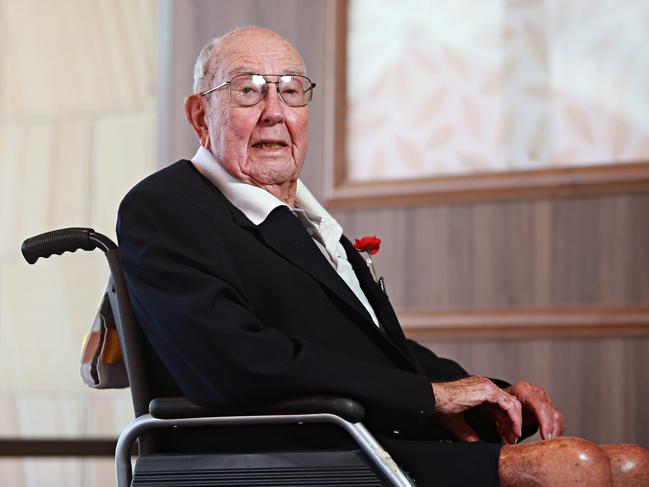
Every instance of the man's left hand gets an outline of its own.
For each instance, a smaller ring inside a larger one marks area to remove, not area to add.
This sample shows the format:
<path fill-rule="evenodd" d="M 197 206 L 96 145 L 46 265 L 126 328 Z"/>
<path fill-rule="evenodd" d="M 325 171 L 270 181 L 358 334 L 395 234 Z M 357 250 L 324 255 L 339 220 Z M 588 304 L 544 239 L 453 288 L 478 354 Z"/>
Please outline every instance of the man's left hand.
<path fill-rule="evenodd" d="M 524 381 L 520 381 L 503 390 L 516 397 L 521 403 L 523 410 L 523 418 L 524 424 L 538 424 L 542 439 L 551 439 L 556 438 L 562 434 L 564 430 L 564 419 L 562 414 L 555 408 L 551 399 L 543 389 L 537 386 Z"/>

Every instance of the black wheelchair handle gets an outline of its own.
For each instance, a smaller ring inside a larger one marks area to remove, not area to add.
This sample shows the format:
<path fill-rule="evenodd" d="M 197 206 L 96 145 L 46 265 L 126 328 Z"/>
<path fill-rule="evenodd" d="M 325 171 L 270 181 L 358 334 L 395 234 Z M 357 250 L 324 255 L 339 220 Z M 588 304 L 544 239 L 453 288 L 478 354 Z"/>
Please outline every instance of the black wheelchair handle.
<path fill-rule="evenodd" d="M 66 251 L 73 252 L 80 249 L 90 251 L 99 248 L 105 252 L 117 248 L 117 245 L 109 238 L 97 232 L 90 228 L 72 227 L 43 233 L 27 239 L 22 243 L 21 250 L 23 256 L 29 264 L 34 264 L 41 257 L 46 258 L 54 254 L 60 255 Z"/>

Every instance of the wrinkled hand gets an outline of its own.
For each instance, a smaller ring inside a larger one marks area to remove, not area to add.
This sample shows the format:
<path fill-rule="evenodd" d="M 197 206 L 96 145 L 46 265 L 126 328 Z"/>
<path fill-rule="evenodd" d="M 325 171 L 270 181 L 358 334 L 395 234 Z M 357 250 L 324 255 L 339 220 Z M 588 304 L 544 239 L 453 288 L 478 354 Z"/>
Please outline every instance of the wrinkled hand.
<path fill-rule="evenodd" d="M 491 412 L 495 420 L 498 433 L 505 443 L 514 444 L 522 433 L 522 406 L 520 401 L 513 395 L 501 389 L 487 378 L 478 376 L 472 376 L 452 382 L 433 383 L 432 386 L 436 401 L 435 406 L 435 421 L 455 435 L 461 441 L 479 441 L 479 436 L 464 420 L 465 411 L 480 406 L 487 407 Z"/>
<path fill-rule="evenodd" d="M 552 401 L 545 391 L 541 387 L 522 381 L 520 381 L 505 389 L 505 391 L 517 398 L 520 402 L 523 408 L 523 419 L 526 424 L 534 424 L 539 426 L 540 434 L 543 439 L 551 439 L 560 436 L 564 430 L 564 420 L 563 416 L 554 406 Z"/>

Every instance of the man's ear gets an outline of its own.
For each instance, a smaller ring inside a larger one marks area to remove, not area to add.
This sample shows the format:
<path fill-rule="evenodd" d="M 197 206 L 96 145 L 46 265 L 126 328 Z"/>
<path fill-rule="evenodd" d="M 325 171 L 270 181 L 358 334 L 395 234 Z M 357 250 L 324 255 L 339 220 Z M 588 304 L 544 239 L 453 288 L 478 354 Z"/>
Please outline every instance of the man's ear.
<path fill-rule="evenodd" d="M 209 150 L 210 144 L 209 132 L 207 123 L 203 97 L 199 93 L 195 93 L 186 97 L 184 104 L 186 119 L 193 128 L 202 146 Z"/>

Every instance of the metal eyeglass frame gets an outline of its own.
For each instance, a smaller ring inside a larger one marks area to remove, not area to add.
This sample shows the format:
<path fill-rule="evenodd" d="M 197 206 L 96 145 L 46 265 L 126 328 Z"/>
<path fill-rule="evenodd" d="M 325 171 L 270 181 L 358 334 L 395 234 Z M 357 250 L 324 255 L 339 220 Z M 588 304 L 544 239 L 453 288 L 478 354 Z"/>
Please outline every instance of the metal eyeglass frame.
<path fill-rule="evenodd" d="M 238 104 L 236 105 L 246 107 L 256 105 L 263 99 L 268 91 L 268 84 L 275 84 L 277 88 L 277 92 L 280 98 L 287 106 L 294 107 L 302 107 L 307 106 L 312 99 L 313 91 L 317 84 L 313 82 L 307 76 L 294 74 L 271 74 L 249 73 L 243 73 L 233 77 L 230 81 L 226 81 L 217 86 L 200 93 L 201 96 L 206 96 L 227 86 L 228 88 L 229 101 L 232 102 L 231 90 L 230 88 L 232 81 L 236 78 L 244 76 L 260 76 L 264 79 L 265 83 L 258 101 L 250 105 L 245 105 Z M 304 92 L 306 97 L 309 91 L 306 103 L 298 105 L 291 105 L 285 100 L 279 88 L 279 79 L 283 76 L 293 76 L 305 79 L 311 84 Z M 277 81 L 270 81 L 265 78 L 268 77 L 277 77 Z"/>

